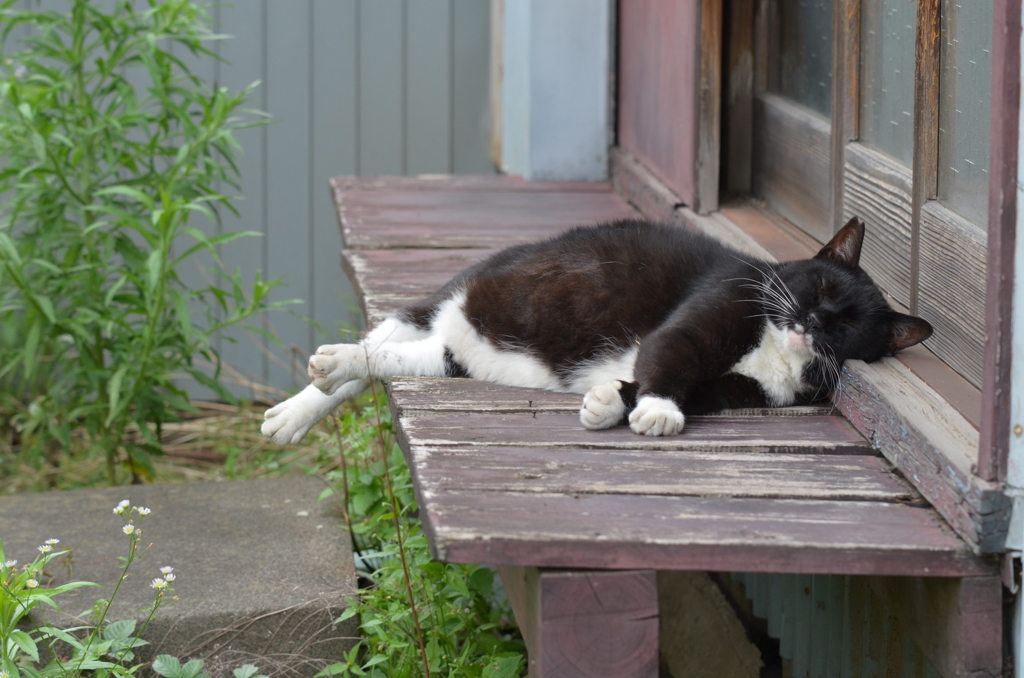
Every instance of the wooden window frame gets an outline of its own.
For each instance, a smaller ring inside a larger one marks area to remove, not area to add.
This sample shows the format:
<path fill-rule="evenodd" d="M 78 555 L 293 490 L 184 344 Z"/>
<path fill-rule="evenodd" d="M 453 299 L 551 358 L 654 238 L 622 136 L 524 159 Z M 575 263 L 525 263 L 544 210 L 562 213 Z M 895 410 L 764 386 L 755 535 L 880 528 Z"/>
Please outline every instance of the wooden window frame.
<path fill-rule="evenodd" d="M 944 275 L 921 266 L 921 247 L 936 249 L 937 224 L 954 226 L 942 247 L 953 247 L 976 263 L 987 260 L 983 291 L 976 286 L 972 294 L 984 294 L 984 305 L 971 320 L 984 316 L 984 358 L 980 393 L 961 379 L 956 389 L 974 391 L 980 412 L 966 417 L 957 393 L 944 392 L 928 370 L 940 362 L 926 351 L 908 351 L 900 360 L 847 364 L 840 410 L 912 481 L 964 539 L 980 552 L 1002 552 L 1009 515 L 1009 502 L 1002 491 L 1010 437 L 1010 351 L 1019 120 L 1021 0 L 995 0 L 990 145 L 989 223 L 981 238 L 969 232 L 963 221 L 936 201 L 940 0 L 919 0 L 915 61 L 933 64 L 933 68 L 915 68 L 915 144 L 910 171 L 856 142 L 858 126 L 860 0 L 837 0 L 833 6 L 834 36 L 832 129 L 839 131 L 830 137 L 829 205 L 829 225 L 833 231 L 843 223 L 853 177 L 890 192 L 910 226 L 908 278 Z M 712 147 L 721 144 L 723 194 L 750 194 L 757 65 L 768 55 L 754 53 L 758 42 L 752 18 L 771 0 L 732 0 L 725 9 L 727 38 L 717 62 L 709 45 L 723 46 L 723 36 L 701 31 L 701 86 L 710 92 L 718 81 L 722 97 L 721 129 L 698 114 L 698 136 Z M 705 230 L 736 245 L 770 257 L 773 243 L 780 258 L 792 258 L 778 233 L 790 235 L 789 243 L 811 240 L 768 214 L 761 224 L 739 224 L 727 208 L 719 212 L 711 199 L 687 206 L 623 148 L 613 152 L 612 172 L 617 188 L 647 215 Z M 920 284 L 907 285 L 906 305 L 914 310 L 921 306 Z M 969 324 L 952 316 L 950 323 Z"/>

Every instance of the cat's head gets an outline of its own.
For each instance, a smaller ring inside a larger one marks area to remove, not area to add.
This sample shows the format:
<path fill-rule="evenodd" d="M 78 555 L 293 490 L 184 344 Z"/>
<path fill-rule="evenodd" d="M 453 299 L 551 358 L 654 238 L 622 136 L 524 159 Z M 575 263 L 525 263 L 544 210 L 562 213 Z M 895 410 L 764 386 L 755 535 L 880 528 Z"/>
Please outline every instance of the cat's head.
<path fill-rule="evenodd" d="M 766 292 L 766 310 L 775 325 L 787 331 L 787 341 L 805 344 L 812 354 L 825 359 L 832 358 L 839 364 L 848 358 L 872 361 L 923 341 L 933 333 L 928 321 L 893 310 L 871 278 L 858 266 L 865 229 L 864 222 L 855 217 L 850 220 L 814 258 L 785 264 L 778 268 L 774 287 L 769 282 Z"/>

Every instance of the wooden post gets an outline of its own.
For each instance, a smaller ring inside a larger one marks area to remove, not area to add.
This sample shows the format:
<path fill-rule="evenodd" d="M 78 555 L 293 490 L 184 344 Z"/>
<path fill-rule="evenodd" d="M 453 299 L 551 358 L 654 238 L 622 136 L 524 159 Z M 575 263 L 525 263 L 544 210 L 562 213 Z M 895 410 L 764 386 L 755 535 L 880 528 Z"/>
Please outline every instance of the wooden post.
<path fill-rule="evenodd" d="M 530 659 L 529 678 L 656 678 L 658 674 L 658 606 L 656 573 L 651 570 L 617 571 L 561 571 L 511 566 L 497 566 L 526 643 Z"/>

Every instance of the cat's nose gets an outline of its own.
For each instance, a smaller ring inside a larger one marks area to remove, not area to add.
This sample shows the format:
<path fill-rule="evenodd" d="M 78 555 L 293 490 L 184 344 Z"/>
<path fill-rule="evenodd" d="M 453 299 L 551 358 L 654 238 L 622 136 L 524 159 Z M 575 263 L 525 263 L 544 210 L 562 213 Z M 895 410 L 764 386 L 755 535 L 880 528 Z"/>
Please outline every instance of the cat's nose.
<path fill-rule="evenodd" d="M 811 331 L 820 330 L 822 326 L 821 323 L 821 319 L 817 312 L 812 312 L 808 315 L 807 322 L 807 331 Z"/>

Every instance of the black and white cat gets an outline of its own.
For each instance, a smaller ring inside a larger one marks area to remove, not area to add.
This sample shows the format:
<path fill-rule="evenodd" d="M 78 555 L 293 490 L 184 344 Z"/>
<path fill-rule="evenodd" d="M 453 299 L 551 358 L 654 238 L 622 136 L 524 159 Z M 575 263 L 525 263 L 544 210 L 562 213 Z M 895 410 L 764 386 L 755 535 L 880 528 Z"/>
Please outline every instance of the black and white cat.
<path fill-rule="evenodd" d="M 587 429 L 601 429 L 627 423 L 635 433 L 655 436 L 680 434 L 687 415 L 737 407 L 773 407 L 809 403 L 827 396 L 837 384 L 843 360 L 873 361 L 928 338 L 933 330 L 926 321 L 894 311 L 859 264 L 865 225 L 855 217 L 812 259 L 772 264 L 728 248 L 713 239 L 672 226 L 632 220 L 574 229 L 546 241 L 507 248 L 462 272 L 431 297 L 401 309 L 376 326 L 359 344 L 322 345 L 309 360 L 310 387 L 267 411 L 261 432 L 278 444 L 295 443 L 341 403 L 366 389 L 370 378 L 403 376 L 468 377 L 514 386 L 533 387 L 585 394 L 579 418 Z"/>

